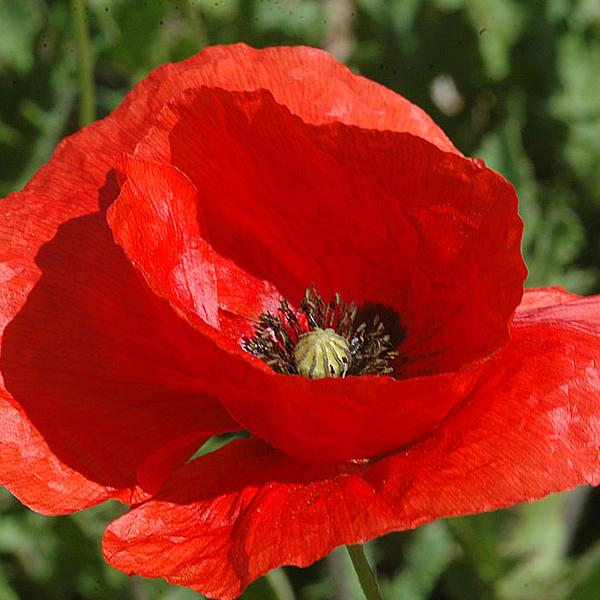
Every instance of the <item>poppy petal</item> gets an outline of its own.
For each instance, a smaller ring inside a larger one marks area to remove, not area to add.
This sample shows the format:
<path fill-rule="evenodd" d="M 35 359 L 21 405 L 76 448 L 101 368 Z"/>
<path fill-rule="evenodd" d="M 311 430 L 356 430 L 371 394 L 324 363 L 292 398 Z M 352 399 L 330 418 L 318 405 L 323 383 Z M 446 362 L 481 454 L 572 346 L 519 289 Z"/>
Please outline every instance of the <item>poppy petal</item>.
<path fill-rule="evenodd" d="M 462 366 L 496 351 L 508 338 L 508 321 L 521 296 L 525 271 L 520 252 L 521 227 L 513 187 L 488 169 L 405 134 L 369 131 L 338 125 L 308 126 L 265 92 L 239 94 L 205 88 L 187 91 L 167 106 L 135 153 L 119 163 L 124 182 L 107 215 L 116 240 L 153 290 L 226 351 L 238 356 L 211 357 L 223 375 L 217 394 L 233 416 L 249 431 L 293 455 L 333 461 L 381 455 L 428 434 L 474 386 L 480 365 Z M 276 309 L 280 294 L 293 304 L 313 281 L 326 298 L 339 291 L 345 299 L 395 308 L 407 332 L 399 350 L 404 361 L 397 380 L 388 377 L 311 381 L 271 373 L 241 350 L 240 329 L 221 328 L 220 307 L 231 311 L 229 298 L 218 289 L 225 281 L 231 289 L 244 289 L 253 292 L 233 311 L 247 319 L 247 332 L 262 311 Z M 401 189 L 415 190 L 410 198 L 397 196 Z M 227 278 L 219 274 L 221 264 L 229 264 Z"/>
<path fill-rule="evenodd" d="M 223 345 L 235 351 L 240 351 L 241 332 L 250 334 L 256 321 L 261 313 L 277 309 L 281 296 L 273 286 L 248 274 L 229 260 L 223 258 L 202 238 L 197 214 L 198 192 L 186 176 L 174 167 L 125 155 L 118 163 L 119 171 L 124 179 L 118 198 L 108 210 L 107 219 L 118 244 L 124 248 L 133 264 L 138 268 L 153 291 L 168 302 L 200 330 L 210 333 L 206 326 L 214 330 L 226 329 L 226 335 L 212 335 Z M 232 332 L 234 317 L 245 323 Z"/>
<path fill-rule="evenodd" d="M 135 88 L 111 116 L 62 141 L 49 162 L 34 177 L 22 192 L 12 194 L 0 203 L 0 332 L 4 331 L 0 367 L 6 389 L 0 395 L 0 406 L 9 416 L 0 438 L 0 482 L 31 507 L 42 512 L 69 512 L 113 496 L 131 502 L 156 490 L 173 467 L 183 461 L 212 432 L 239 428 L 216 401 L 203 394 L 202 406 L 209 407 L 206 431 L 196 430 L 194 443 L 188 438 L 200 411 L 181 413 L 183 428 L 173 423 L 172 431 L 180 441 L 161 436 L 152 425 L 154 441 L 150 447 L 139 446 L 126 466 L 122 450 L 123 430 L 113 442 L 86 426 L 99 414 L 81 415 L 84 406 L 78 407 L 75 384 L 59 403 L 50 402 L 44 413 L 41 401 L 59 393 L 58 379 L 64 375 L 62 386 L 70 386 L 63 371 L 89 361 L 88 388 L 105 365 L 93 373 L 97 352 L 111 353 L 99 334 L 97 318 L 81 305 L 85 291 L 73 307 L 77 290 L 70 289 L 75 279 L 86 288 L 88 277 L 102 288 L 95 294 L 106 315 L 108 306 L 116 308 L 118 304 L 137 314 L 134 305 L 137 297 L 146 305 L 139 310 L 150 318 L 143 329 L 150 332 L 158 314 L 167 319 L 168 310 L 151 308 L 151 293 L 135 282 L 138 277 L 113 242 L 101 210 L 112 202 L 117 188 L 110 172 L 121 152 L 131 149 L 151 124 L 151 118 L 168 98 L 185 87 L 186 64 L 161 67 Z M 172 389 L 165 393 L 165 406 L 137 414 L 131 410 L 127 418 L 136 420 L 141 429 L 153 414 L 160 422 L 176 420 L 178 413 L 168 401 Z M 56 366 L 62 352 L 64 360 L 74 361 L 52 374 L 52 385 L 40 382 Z M 100 399 L 95 412 L 105 410 L 105 420 L 110 412 L 99 387 L 93 393 Z M 126 445 L 132 443 L 136 428 L 132 422 L 125 433 Z M 122 376 L 115 381 L 124 396 L 133 381 L 124 382 Z M 121 332 L 121 341 L 135 339 L 126 322 Z M 75 329 L 69 319 L 79 319 L 77 339 L 65 340 Z M 181 396 L 190 406 L 194 387 Z M 90 456 L 84 449 L 101 448 L 100 456 Z M 75 402 L 74 413 L 65 405 L 69 396 Z M 68 438 L 69 424 L 77 430 L 74 439 Z M 98 264 L 104 265 L 104 282 L 97 272 Z M 46 463 L 55 466 L 45 479 Z M 140 403 L 146 386 L 136 392 Z M 101 347 L 88 346 L 89 336 Z M 184 325 L 175 324 L 174 329 L 190 330 Z M 20 445 L 14 432 L 23 432 Z M 168 326 L 156 336 L 163 339 Z M 118 288 L 119 283 L 127 281 L 127 287 Z M 67 350 L 56 346 L 65 342 Z M 174 314 L 169 319 L 180 321 Z"/>
<path fill-rule="evenodd" d="M 312 282 L 327 301 L 338 291 L 345 300 L 394 308 L 405 334 L 400 349 L 404 376 L 451 370 L 495 351 L 507 340 L 507 323 L 521 297 L 525 269 L 520 250 L 522 224 L 516 212 L 517 197 L 510 183 L 478 162 L 447 153 L 412 135 L 367 130 L 336 124 L 309 126 L 263 91 L 241 94 L 204 88 L 189 90 L 168 104 L 147 136 L 136 146 L 136 156 L 176 166 L 195 185 L 199 195 L 193 208 L 201 236 L 220 254 L 257 279 L 270 282 L 292 304 L 298 303 Z"/>
<path fill-rule="evenodd" d="M 213 598 L 233 599 L 260 574 L 283 564 L 305 566 L 327 554 L 335 546 L 362 542 L 390 531 L 409 529 L 441 517 L 487 511 L 538 498 L 583 484 L 600 484 L 600 366 L 597 359 L 600 346 L 600 296 L 536 309 L 536 316 L 525 311 L 514 328 L 512 340 L 490 363 L 476 390 L 431 436 L 411 448 L 374 463 L 359 462 L 329 465 L 296 461 L 256 440 L 240 440 L 182 467 L 157 498 L 136 507 L 108 527 L 104 541 L 104 554 L 109 563 L 122 570 L 147 576 L 162 576 L 177 584 L 189 586 Z"/>
<path fill-rule="evenodd" d="M 538 308 L 544 308 L 549 306 L 558 305 L 578 299 L 581 297 L 557 286 L 551 287 L 529 288 L 525 289 L 521 302 L 517 308 L 517 314 L 521 314 L 526 311 Z"/>
<path fill-rule="evenodd" d="M 265 285 L 221 257 L 201 238 L 196 210 L 198 192 L 188 179 L 174 167 L 133 157 L 124 157 L 120 164 L 125 179 L 118 199 L 109 210 L 109 222 L 117 240 L 157 294 L 165 298 L 198 329 L 217 342 L 226 353 L 207 347 L 202 362 L 209 364 L 217 382 L 216 392 L 235 417 L 255 434 L 295 455 L 326 459 L 331 461 L 384 453 L 425 435 L 468 393 L 477 380 L 479 369 L 473 368 L 457 373 L 395 381 L 389 378 L 368 377 L 314 381 L 300 377 L 273 374 L 266 366 L 240 349 L 239 340 L 232 340 L 217 330 L 221 324 L 216 319 L 217 306 L 235 310 L 246 318 L 257 317 L 264 310 L 275 307 L 279 297 L 273 287 Z M 253 290 L 253 294 L 244 305 L 231 308 L 228 290 L 237 288 Z M 197 297 L 212 299 L 213 307 L 209 309 L 197 305 Z M 229 280 L 220 276 L 224 264 L 230 264 Z M 209 286 L 209 291 L 193 295 L 188 290 Z M 221 287 L 228 280 L 224 295 Z M 207 270 L 214 276 L 206 277 Z"/>
<path fill-rule="evenodd" d="M 1 441 L 0 470 L 0 484 L 6 487 L 25 504 L 44 514 L 62 514 L 79 510 L 92 506 L 112 497 L 119 497 L 119 491 L 89 480 L 85 476 L 61 462 L 50 449 L 42 436 L 35 428 L 21 409 L 16 405 L 4 388 L 0 384 L 0 437 Z"/>
<path fill-rule="evenodd" d="M 0 364 L 3 380 L 3 404 L 10 402 L 23 422 L 24 430 L 36 431 L 34 438 L 44 437 L 36 452 L 41 464 L 49 460 L 42 452 L 52 452 L 65 467 L 58 475 L 79 472 L 79 477 L 104 487 L 121 500 L 134 501 L 155 492 L 174 467 L 181 463 L 211 434 L 240 429 L 209 390 L 210 379 L 202 366 L 202 338 L 147 288 L 114 243 L 102 213 L 96 213 L 72 219 L 59 227 L 52 240 L 39 247 L 34 263 L 41 273 L 32 282 L 25 268 L 13 271 L 13 276 L 4 282 L 5 300 L 15 299 L 26 285 L 30 290 L 26 302 L 4 328 Z M 33 472 L 40 492 L 37 498 L 18 488 L 12 456 L 4 452 L 0 456 L 0 480 L 28 504 L 45 511 L 57 511 L 65 484 Z M 23 199 L 11 216 L 22 216 L 28 234 L 11 238 L 10 249 L 34 243 L 45 233 L 43 216 L 50 208 L 40 209 Z M 21 453 L 29 444 L 29 437 L 23 436 Z M 73 508 L 72 502 L 65 498 L 65 511 Z M 31 460 L 20 467 L 31 472 Z M 14 446 L 14 435 L 10 442 L 3 439 L 2 443 Z"/>
<path fill-rule="evenodd" d="M 185 88 L 205 86 L 232 91 L 268 90 L 278 102 L 308 123 L 321 124 L 337 122 L 368 129 L 385 130 L 409 133 L 427 140 L 444 151 L 461 154 L 426 112 L 398 94 L 375 82 L 355 74 L 347 67 L 322 50 L 308 47 L 275 47 L 258 50 L 240 43 L 228 46 L 214 46 L 171 68 L 185 69 Z"/>
<path fill-rule="evenodd" d="M 109 210 L 109 220 L 116 239 L 156 293 L 170 301 L 171 305 L 198 329 L 214 340 L 226 353 L 204 345 L 203 363 L 215 374 L 215 392 L 238 421 L 256 435 L 294 455 L 332 461 L 383 454 L 426 435 L 467 395 L 477 380 L 481 368 L 476 365 L 454 373 L 438 374 L 427 377 L 396 380 L 386 377 L 365 377 L 314 381 L 296 376 L 276 375 L 261 362 L 241 350 L 238 339 L 231 339 L 211 326 L 220 327 L 220 323 L 211 322 L 207 316 L 217 305 L 232 310 L 228 290 L 239 288 L 252 290 L 253 294 L 244 307 L 233 307 L 246 318 L 276 306 L 279 297 L 274 288 L 256 279 L 217 254 L 200 236 L 196 209 L 198 192 L 185 176 L 174 167 L 133 157 L 124 157 L 120 164 L 126 178 L 118 198 Z M 213 308 L 209 310 L 197 305 L 197 297 L 213 298 Z M 224 296 L 221 287 L 226 279 L 221 276 L 224 264 L 231 265 Z M 188 290 L 210 285 L 209 291 L 193 295 Z M 215 273 L 212 277 L 205 276 L 208 271 Z"/>
<path fill-rule="evenodd" d="M 24 436 L 23 448 L 37 436 L 40 456 L 61 446 L 61 469 L 43 485 L 42 477 L 36 478 L 33 463 L 22 461 L 17 464 L 4 451 L 0 460 L 0 480 L 24 501 L 37 509 L 60 513 L 63 500 L 65 511 L 75 510 L 78 500 L 66 500 L 71 478 L 93 479 L 91 496 L 120 495 L 112 487 L 128 486 L 121 499 L 136 498 L 130 465 L 117 475 L 119 461 L 115 461 L 110 474 L 96 464 L 96 459 L 79 457 L 67 438 L 61 439 L 56 431 L 43 441 L 48 433 L 40 414 L 29 416 L 30 407 L 23 396 L 25 388 L 41 377 L 43 360 L 50 352 L 40 341 L 58 333 L 64 339 L 64 320 L 51 321 L 52 314 L 42 305 L 54 298 L 54 308 L 75 298 L 67 292 L 55 295 L 52 286 L 62 278 L 67 290 L 70 265 L 66 267 L 64 257 L 76 252 L 75 241 L 80 233 L 87 242 L 107 244 L 107 263 L 114 259 L 123 269 L 109 239 L 102 232 L 104 217 L 102 211 L 114 200 L 116 187 L 111 171 L 120 153 L 132 151 L 166 101 L 191 86 L 205 85 L 237 90 L 271 89 L 281 102 L 308 122 L 344 122 L 368 127 L 412 132 L 449 151 L 457 152 L 443 133 L 423 111 L 382 86 L 356 76 L 324 52 L 307 48 L 283 48 L 260 51 L 241 45 L 208 49 L 184 62 L 162 66 L 137 85 L 114 113 L 60 143 L 49 163 L 36 174 L 23 191 L 1 202 L 0 255 L 0 332 L 18 316 L 19 322 L 11 327 L 9 344 L 3 342 L 0 370 L 15 398 L 5 388 L 0 396 L 2 410 L 11 411 L 12 427 L 32 435 Z M 192 444 L 184 433 L 180 441 L 160 440 L 164 446 L 145 449 L 149 452 L 139 469 L 138 478 L 152 479 L 151 456 L 160 461 L 167 473 L 167 448 L 178 449 L 171 458 L 189 453 Z M 37 342 L 25 357 L 39 370 L 27 383 L 23 363 L 19 366 L 18 347 L 32 323 L 38 323 Z M 222 322 L 222 329 L 237 337 L 247 330 L 247 321 L 234 312 Z M 65 355 L 70 360 L 81 359 L 91 350 L 84 345 L 87 332 L 82 324 L 77 358 L 74 343 Z M 63 275 L 42 272 L 44 267 L 35 263 L 39 251 L 43 261 L 54 255 L 55 267 L 45 262 L 47 268 L 61 267 Z M 231 305 L 248 303 L 248 290 L 230 290 Z M 220 424 L 216 429 L 235 426 L 214 402 Z M 129 300 L 124 290 L 116 291 L 110 278 L 105 282 L 106 296 L 122 293 Z M 3 448 L 15 444 L 6 427 L 0 439 Z M 36 493 L 20 480 L 19 465 L 23 477 L 41 485 Z M 120 449 L 104 442 L 103 455 L 117 455 Z M 56 419 L 59 428 L 61 419 L 73 422 L 76 417 L 68 412 Z M 94 275 L 95 265 L 77 265 L 85 271 Z M 160 478 L 143 486 L 158 487 Z M 53 405 L 56 416 L 61 404 Z M 166 316 L 165 305 L 159 312 Z M 55 460 L 50 454 L 43 459 Z M 34 300 L 28 299 L 34 289 Z"/>
<path fill-rule="evenodd" d="M 20 373 L 3 373 L 9 387 L 24 385 L 25 370 L 14 365 L 18 352 L 17 341 L 27 328 L 26 321 L 38 323 L 40 332 L 65 334 L 56 323 L 47 329 L 52 314 L 41 309 L 42 296 L 48 301 L 55 295 L 50 282 L 54 276 L 45 272 L 41 291 L 35 291 L 35 302 L 27 299 L 39 282 L 43 266 L 36 264 L 36 254 L 43 252 L 42 260 L 51 256 L 62 271 L 54 275 L 66 285 L 71 265 L 65 266 L 63 258 L 77 251 L 74 245 L 79 232 L 88 243 L 107 244 L 107 262 L 117 259 L 109 237 L 103 234 L 104 216 L 97 208 L 103 209 L 113 201 L 116 186 L 110 172 L 120 154 L 131 150 L 152 124 L 152 120 L 167 100 L 193 84 L 227 86 L 227 79 L 237 89 L 267 88 L 273 79 L 281 93 L 288 93 L 282 84 L 286 71 L 276 64 L 302 63 L 304 54 L 310 55 L 310 68 L 300 69 L 296 81 L 318 78 L 323 62 L 334 80 L 339 79 L 338 90 L 355 80 L 352 74 L 324 53 L 303 49 L 282 49 L 263 53 L 241 45 L 208 50 L 179 64 L 163 66 L 152 73 L 133 90 L 113 114 L 61 142 L 48 164 L 37 173 L 22 192 L 10 196 L 0 204 L 0 286 L 0 331 L 4 330 L 27 302 L 27 314 L 11 331 L 10 349 L 3 341 L 1 369 Z M 2 409 L 10 412 L 11 430 L 6 426 L 0 439 L 3 449 L 0 461 L 0 479 L 27 503 L 41 510 L 59 512 L 62 501 L 66 511 L 75 510 L 78 500 L 67 500 L 70 479 L 102 478 L 103 483 L 89 483 L 96 491 L 89 496 L 117 495 L 112 486 L 135 485 L 128 472 L 97 475 L 105 467 L 97 467 L 94 461 L 76 457 L 76 452 L 65 439 L 61 460 L 85 463 L 80 477 L 64 463 L 45 487 L 29 461 L 16 463 L 4 450 L 14 444 L 14 430 L 31 433 L 23 438 L 23 448 L 35 438 L 39 441 L 40 460 L 56 460 L 51 456 L 41 457 L 52 449 L 43 439 L 47 433 L 38 416 L 33 419 L 40 430 L 36 430 L 20 401 L 3 389 L 0 399 Z M 380 96 L 385 98 L 399 126 L 416 128 L 452 149 L 444 134 L 419 109 L 380 86 L 365 81 L 344 96 L 348 118 L 358 114 L 363 104 L 374 108 Z M 157 458 L 166 474 L 170 460 L 178 463 L 198 442 L 190 442 L 185 432 L 180 441 L 161 439 L 159 447 L 150 448 L 137 476 L 151 487 L 159 485 L 161 469 L 151 470 L 151 457 Z M 237 427 L 216 402 L 206 400 L 215 412 L 216 429 Z M 38 357 L 32 358 L 33 348 L 26 356 L 39 366 L 50 351 L 37 345 Z M 29 485 L 19 483 L 18 464 L 22 467 L 22 476 L 41 486 L 36 496 Z M 90 350 L 84 343 L 87 332 L 81 326 L 80 357 Z M 61 301 L 74 300 L 69 294 L 58 294 L 53 300 L 56 311 Z M 107 295 L 126 292 L 113 289 L 114 280 L 105 281 Z M 233 317 L 228 326 L 239 333 L 240 326 Z M 57 427 L 61 426 L 60 419 L 75 420 L 68 412 L 57 419 Z M 238 58 L 245 62 L 244 75 L 240 77 Z M 255 76 L 247 63 L 259 62 Z M 92 274 L 96 265 L 78 265 Z M 123 493 L 122 498 L 136 497 L 130 490 Z M 174 453 L 168 460 L 165 448 L 170 448 Z M 103 442 L 108 456 L 110 445 Z M 113 456 L 119 452 L 115 446 Z"/>

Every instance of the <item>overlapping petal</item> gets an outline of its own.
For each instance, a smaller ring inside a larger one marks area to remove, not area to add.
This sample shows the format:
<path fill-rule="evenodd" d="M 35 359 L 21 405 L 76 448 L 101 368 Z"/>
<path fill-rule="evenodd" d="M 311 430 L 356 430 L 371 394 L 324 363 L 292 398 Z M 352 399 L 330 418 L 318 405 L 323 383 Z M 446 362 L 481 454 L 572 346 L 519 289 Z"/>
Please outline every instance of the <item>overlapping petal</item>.
<path fill-rule="evenodd" d="M 180 64 L 162 66 L 137 86 L 113 114 L 60 143 L 50 162 L 38 172 L 23 192 L 11 196 L 0 204 L 0 330 L 4 331 L 0 365 L 4 386 L 0 395 L 0 406 L 5 416 L 1 437 L 0 481 L 31 506 L 46 512 L 70 511 L 111 496 L 130 501 L 158 488 L 173 466 L 185 458 L 207 434 L 237 426 L 209 393 L 210 376 L 199 384 L 197 355 L 203 353 L 203 343 L 165 304 L 155 300 L 115 247 L 105 224 L 103 211 L 115 199 L 116 184 L 112 171 L 121 153 L 133 150 L 165 103 L 189 87 L 214 86 L 242 91 L 267 88 L 291 110 L 311 122 L 342 121 L 375 128 L 408 131 L 429 137 L 442 148 L 455 151 L 445 136 L 421 110 L 381 86 L 355 76 L 325 53 L 307 48 L 283 48 L 258 51 L 239 45 L 210 49 Z M 223 327 L 238 336 L 247 322 L 234 311 Z M 230 289 L 231 307 L 242 306 L 250 295 Z M 327 87 L 320 84 L 327 75 Z"/>
<path fill-rule="evenodd" d="M 214 598 L 234 598 L 255 578 L 280 564 L 308 565 L 338 545 L 361 542 L 393 530 L 409 529 L 440 517 L 497 509 L 586 483 L 600 484 L 600 382 L 598 358 L 600 343 L 600 296 L 535 309 L 535 317 L 528 307 L 540 300 L 539 290 L 526 297 L 508 346 L 490 362 L 484 376 L 465 404 L 454 411 L 434 434 L 415 446 L 374 463 L 354 462 L 335 466 L 297 461 L 257 440 L 239 440 L 214 453 L 185 465 L 157 498 L 132 510 L 109 526 L 103 543 L 107 561 L 126 572 L 165 577 L 175 583 L 190 586 Z"/>
<path fill-rule="evenodd" d="M 23 427 L 34 428 L 58 460 L 90 481 L 114 490 L 118 497 L 127 499 L 156 491 L 172 469 L 210 435 L 239 428 L 211 392 L 210 381 L 202 367 L 202 339 L 163 302 L 159 301 L 145 286 L 114 243 L 101 213 L 76 218 L 60 226 L 52 240 L 41 247 L 34 259 L 42 274 L 29 294 L 26 303 L 3 331 L 1 364 L 3 384 L 20 416 L 27 419 Z M 42 477 L 34 471 L 40 485 L 60 493 L 61 483 Z M 34 502 L 15 486 L 7 474 L 2 481 L 28 502 Z M 47 505 L 35 506 L 50 511 L 57 501 L 46 494 Z M 161 448 L 172 448 L 172 457 L 160 455 Z M 22 452 L 27 452 L 28 438 L 24 438 Z M 2 452 L 2 462 L 10 460 L 9 454 Z M 4 468 L 14 471 L 12 464 Z"/>
<path fill-rule="evenodd" d="M 229 46 L 214 46 L 177 65 L 170 65 L 172 69 L 186 68 L 185 79 L 189 88 L 207 86 L 233 91 L 269 90 L 277 102 L 285 106 L 308 123 L 321 124 L 338 122 L 367 129 L 384 130 L 410 133 L 429 141 L 445 151 L 461 154 L 444 133 L 423 110 L 398 94 L 377 83 L 355 74 L 324 51 L 307 47 L 276 47 L 256 50 L 242 43 Z"/>
<path fill-rule="evenodd" d="M 317 123 L 340 121 L 372 128 L 408 131 L 424 136 L 448 151 L 456 150 L 425 113 L 401 97 L 372 82 L 358 78 L 324 52 L 307 48 L 277 48 L 261 51 L 238 45 L 212 48 L 182 63 L 161 67 L 138 85 L 112 115 L 62 142 L 49 163 L 38 172 L 23 192 L 9 197 L 0 206 L 0 316 L 0 331 L 7 327 L 0 366 L 6 385 L 0 397 L 0 406 L 8 415 L 1 438 L 0 480 L 35 509 L 56 512 L 73 510 L 112 495 L 126 500 L 137 497 L 135 487 L 142 479 L 146 489 L 156 489 L 175 463 L 183 459 L 210 432 L 235 427 L 225 412 L 188 378 L 195 352 L 182 359 L 195 336 L 184 326 L 173 322 L 167 306 L 153 301 L 117 251 L 105 229 L 103 210 L 114 200 L 116 187 L 112 171 L 121 153 L 133 150 L 165 103 L 189 87 L 211 86 L 240 91 L 269 88 L 278 100 L 307 121 Z M 252 295 L 232 288 L 229 292 L 232 313 L 221 324 L 232 336 L 248 330 L 246 320 L 237 314 Z M 168 413 L 173 432 L 158 432 L 156 419 Z M 80 479 L 90 491 L 69 498 L 68 487 L 80 488 Z M 87 424 L 98 418 L 111 427 L 82 428 L 82 418 Z M 179 417 L 184 423 L 179 440 L 173 439 Z M 47 462 L 62 465 L 50 473 L 42 465 Z M 198 417 L 205 412 L 206 424 L 197 429 Z M 20 446 L 14 430 L 26 432 Z M 140 443 L 140 431 L 148 429 L 145 443 Z M 160 332 L 149 333 L 161 321 Z M 174 340 L 172 331 L 179 331 L 180 340 Z M 106 361 L 94 370 L 94 361 Z M 195 349 L 202 352 L 202 340 Z M 81 393 L 86 400 L 76 402 Z"/>
<path fill-rule="evenodd" d="M 30 422 L 27 416 L 0 385 L 0 421 L 2 482 L 23 502 L 46 514 L 59 514 L 76 511 L 94 505 L 112 497 L 119 497 L 120 491 L 95 482 L 60 461 L 52 451 L 43 437 Z"/>
<path fill-rule="evenodd" d="M 393 308 L 400 318 L 405 337 L 400 348 L 405 371 L 414 374 L 451 370 L 497 350 L 507 339 L 507 323 L 521 296 L 525 269 L 520 251 L 522 224 L 516 213 L 516 196 L 511 185 L 478 162 L 440 151 L 435 145 L 411 135 L 367 130 L 336 124 L 316 126 L 308 125 L 275 101 L 270 92 L 236 93 L 203 88 L 186 92 L 168 104 L 149 133 L 136 147 L 136 156 L 178 167 L 197 188 L 196 208 L 197 232 L 218 254 L 232 260 L 245 273 L 273 284 L 290 303 L 298 302 L 312 282 L 326 299 L 336 292 L 359 304 L 367 302 Z"/>
<path fill-rule="evenodd" d="M 256 435 L 294 455 L 333 461 L 384 454 L 428 434 L 475 383 L 481 366 L 470 363 L 497 350 L 507 339 L 507 323 L 521 295 L 524 270 L 519 245 L 522 224 L 517 217 L 514 191 L 503 179 L 475 162 L 447 153 L 410 135 L 372 132 L 340 125 L 308 126 L 264 92 L 237 94 L 204 88 L 187 92 L 167 106 L 154 127 L 119 168 L 124 179 L 119 196 L 109 211 L 109 221 L 116 240 L 153 289 L 229 355 L 205 357 L 224 373 L 217 394 L 239 422 Z M 247 335 L 259 313 L 275 309 L 280 297 L 294 303 L 312 281 L 326 298 L 338 291 L 347 300 L 394 308 L 406 336 L 399 349 L 403 363 L 398 370 L 405 378 L 351 378 L 333 381 L 312 381 L 269 373 L 241 349 L 241 335 L 233 336 L 227 314 L 245 318 Z M 230 289 L 252 290 L 244 306 L 231 307 Z"/>

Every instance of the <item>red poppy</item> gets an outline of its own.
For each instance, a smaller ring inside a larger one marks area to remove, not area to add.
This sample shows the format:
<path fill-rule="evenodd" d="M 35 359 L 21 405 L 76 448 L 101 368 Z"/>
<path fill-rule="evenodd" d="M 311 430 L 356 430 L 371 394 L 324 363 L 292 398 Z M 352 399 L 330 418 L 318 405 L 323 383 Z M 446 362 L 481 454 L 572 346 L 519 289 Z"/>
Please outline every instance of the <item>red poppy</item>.
<path fill-rule="evenodd" d="M 103 549 L 110 564 L 128 572 L 163 577 L 216 598 L 233 598 L 263 572 L 283 564 L 308 565 L 340 544 L 358 543 L 393 530 L 412 528 L 439 517 L 492 510 L 600 479 L 600 297 L 582 299 L 557 288 L 522 291 L 525 270 L 520 253 L 521 226 L 513 187 L 479 161 L 464 157 L 424 112 L 393 92 L 355 75 L 321 51 L 307 48 L 252 49 L 240 45 L 211 48 L 177 65 L 165 65 L 140 83 L 112 115 L 65 140 L 25 189 L 0 203 L 0 321 L 3 333 L 0 361 L 0 481 L 32 509 L 49 514 L 71 513 L 114 497 L 134 507 L 107 528 Z M 244 429 L 252 434 L 203 457 L 187 460 L 210 436 Z M 330 330 L 302 352 L 300 340 Z"/>

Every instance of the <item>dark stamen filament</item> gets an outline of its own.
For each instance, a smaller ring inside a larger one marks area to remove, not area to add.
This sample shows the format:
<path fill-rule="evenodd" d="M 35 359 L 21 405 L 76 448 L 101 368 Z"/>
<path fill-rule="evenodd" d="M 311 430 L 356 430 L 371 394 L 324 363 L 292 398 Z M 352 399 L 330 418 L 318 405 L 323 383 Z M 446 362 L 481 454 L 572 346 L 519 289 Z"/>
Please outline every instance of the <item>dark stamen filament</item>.
<path fill-rule="evenodd" d="M 337 292 L 327 305 L 313 287 L 307 290 L 300 304 L 299 314 L 295 313 L 285 299 L 281 301 L 277 314 L 263 313 L 257 321 L 254 337 L 243 339 L 242 345 L 245 350 L 264 361 L 277 373 L 288 374 L 301 374 L 311 378 L 332 377 L 343 377 L 347 375 L 382 375 L 391 373 L 394 369 L 389 365 L 398 356 L 380 318 L 377 314 L 370 325 L 364 322 L 355 325 L 358 309 L 354 303 L 345 303 Z"/>

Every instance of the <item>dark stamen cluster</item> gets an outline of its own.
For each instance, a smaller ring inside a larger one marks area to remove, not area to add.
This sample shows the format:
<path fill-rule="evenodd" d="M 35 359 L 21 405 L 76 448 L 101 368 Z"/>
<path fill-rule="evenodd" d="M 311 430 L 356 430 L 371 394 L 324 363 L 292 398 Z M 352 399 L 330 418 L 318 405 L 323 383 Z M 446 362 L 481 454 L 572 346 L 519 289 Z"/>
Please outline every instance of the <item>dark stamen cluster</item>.
<path fill-rule="evenodd" d="M 352 358 L 348 370 L 348 375 L 381 375 L 391 373 L 394 369 L 389 365 L 399 354 L 394 350 L 390 337 L 385 331 L 385 326 L 377 314 L 370 325 L 364 322 L 356 325 L 358 309 L 355 303 L 345 303 L 337 292 L 327 305 L 314 288 L 307 289 L 303 299 L 300 303 L 300 314 L 296 314 L 285 300 L 281 301 L 277 314 L 263 312 L 256 323 L 254 336 L 243 340 L 242 345 L 245 350 L 264 361 L 277 373 L 288 374 L 298 374 L 293 353 L 301 336 L 317 329 L 331 329 L 348 342 Z"/>
<path fill-rule="evenodd" d="M 294 349 L 301 335 L 308 331 L 300 322 L 298 318 L 285 300 L 281 300 L 277 315 L 269 312 L 260 315 L 255 326 L 255 335 L 251 338 L 245 338 L 242 343 L 242 347 L 248 352 L 261 359 L 277 373 L 288 374 L 297 374 L 294 358 Z"/>
<path fill-rule="evenodd" d="M 352 356 L 352 374 L 356 375 L 379 374 L 387 374 L 392 372 L 393 368 L 389 367 L 389 362 L 398 356 L 397 351 L 392 351 L 392 347 L 389 335 L 385 333 L 385 327 L 379 316 L 380 315 L 376 315 L 370 328 L 363 322 L 355 329 L 354 334 L 350 340 L 350 344 Z"/>

